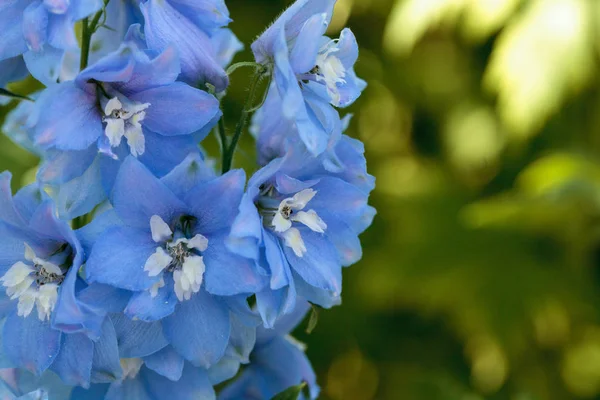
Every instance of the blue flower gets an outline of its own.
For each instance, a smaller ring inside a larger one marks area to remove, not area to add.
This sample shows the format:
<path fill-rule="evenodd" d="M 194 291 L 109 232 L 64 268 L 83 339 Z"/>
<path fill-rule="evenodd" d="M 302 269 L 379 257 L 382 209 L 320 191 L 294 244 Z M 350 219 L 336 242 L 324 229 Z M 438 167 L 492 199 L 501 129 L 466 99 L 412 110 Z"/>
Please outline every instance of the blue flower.
<path fill-rule="evenodd" d="M 317 399 L 320 389 L 316 382 L 316 376 L 304 352 L 304 345 L 296 341 L 289 335 L 292 331 L 305 317 L 309 307 L 305 301 L 298 301 L 292 313 L 279 320 L 273 329 L 258 328 L 256 346 L 250 357 L 251 363 L 242 373 L 219 394 L 219 400 L 233 400 L 237 399 L 256 400 L 269 399 L 288 388 L 306 382 L 309 388 L 310 399 Z M 300 399 L 306 399 L 303 394 Z"/>
<path fill-rule="evenodd" d="M 123 375 L 121 379 L 110 384 L 104 384 L 94 385 L 88 390 L 81 388 L 74 388 L 70 400 L 159 400 L 171 398 L 181 400 L 215 399 L 214 389 L 205 370 L 194 367 L 190 363 L 175 365 L 167 352 L 162 352 L 154 357 L 122 359 L 121 363 L 123 370 Z M 175 381 L 165 374 L 172 373 L 172 369 L 177 369 L 178 377 Z"/>
<path fill-rule="evenodd" d="M 0 179 L 0 281 L 5 290 L 0 299 L 0 308 L 4 354 L 12 366 L 26 369 L 38 375 L 50 368 L 67 384 L 88 386 L 99 368 L 117 374 L 114 367 L 118 359 L 116 344 L 111 346 L 108 323 L 96 313 L 95 309 L 78 298 L 78 292 L 86 286 L 78 274 L 84 260 L 83 249 L 76 235 L 65 222 L 57 219 L 54 205 L 35 185 L 24 188 L 13 197 L 10 190 L 10 174 L 2 173 Z"/>
<path fill-rule="evenodd" d="M 233 225 L 228 243 L 231 250 L 258 261 L 271 274 L 270 287 L 257 295 L 257 305 L 266 326 L 272 326 L 279 315 L 288 313 L 295 304 L 296 293 L 316 304 L 329 307 L 339 303 L 342 286 L 342 266 L 348 266 L 358 261 L 362 256 L 361 245 L 358 237 L 371 223 L 375 213 L 373 208 L 367 205 L 369 193 L 375 184 L 373 178 L 366 173 L 366 165 L 360 146 L 353 140 L 344 136 L 336 147 L 340 162 L 345 166 L 339 173 L 332 173 L 325 168 L 322 158 L 313 158 L 305 151 L 295 148 L 283 157 L 275 159 L 256 173 L 250 180 L 239 209 L 239 213 Z"/>
<path fill-rule="evenodd" d="M 16 60 L 23 58 L 33 76 L 45 84 L 50 84 L 56 81 L 65 50 L 77 49 L 78 45 L 74 29 L 74 23 L 101 9 L 103 2 L 99 0 L 61 0 L 53 1 L 31 0 L 9 0 L 0 3 L 0 30 L 3 34 L 3 39 L 0 45 L 0 60 Z"/>
<path fill-rule="evenodd" d="M 37 144 L 48 150 L 46 160 L 39 173 L 39 179 L 44 183 L 59 186 L 58 201 L 61 214 L 70 217 L 85 214 L 102 201 L 110 191 L 121 162 L 129 154 L 137 157 L 157 175 L 163 176 L 190 154 L 198 151 L 197 143 L 206 136 L 221 115 L 218 102 L 214 97 L 205 92 L 176 81 L 180 71 L 176 49 L 169 47 L 159 54 L 146 49 L 137 25 L 133 25 L 122 47 L 80 73 L 75 81 L 70 81 L 51 86 L 42 93 L 36 103 L 36 109 L 30 120 Z"/>
<path fill-rule="evenodd" d="M 173 0 L 147 0 L 141 2 L 140 7 L 145 19 L 144 30 L 147 37 L 149 47 L 158 50 L 162 50 L 171 45 L 175 46 L 179 53 L 181 61 L 181 79 L 193 86 L 199 86 L 209 83 L 215 87 L 217 92 L 223 91 L 228 85 L 228 77 L 219 60 L 213 39 L 214 35 L 219 35 L 220 29 L 228 25 L 230 21 L 229 12 L 223 0 L 211 0 L 196 2 Z"/>
<path fill-rule="evenodd" d="M 96 282 L 133 292 L 124 310 L 128 317 L 147 322 L 159 321 L 166 339 L 180 355 L 197 366 L 208 368 L 218 362 L 225 354 L 232 331 L 230 312 L 237 302 L 236 295 L 249 295 L 262 290 L 266 284 L 264 273 L 254 261 L 229 252 L 225 243 L 244 189 L 245 177 L 242 171 L 236 170 L 215 179 L 204 171 L 203 161 L 197 156 L 191 156 L 162 179 L 158 179 L 134 157 L 127 158 L 118 174 L 110 200 L 114 208 L 89 226 L 84 236 L 98 237 L 84 242 L 95 242 L 86 265 L 88 282 Z"/>
<path fill-rule="evenodd" d="M 272 102 L 278 105 L 277 111 L 272 107 L 265 107 L 264 111 L 268 116 L 281 114 L 294 125 L 300 138 L 313 155 L 318 155 L 326 150 L 332 131 L 331 127 L 337 114 L 334 110 L 328 110 L 330 104 L 337 107 L 346 107 L 354 102 L 367 84 L 357 77 L 353 69 L 358 57 L 358 48 L 355 37 L 349 29 L 344 29 L 338 40 L 332 40 L 324 35 L 332 16 L 335 0 L 298 0 L 289 8 L 253 43 L 252 48 L 257 62 L 272 66 L 274 83 L 269 90 L 269 95 L 278 98 Z"/>

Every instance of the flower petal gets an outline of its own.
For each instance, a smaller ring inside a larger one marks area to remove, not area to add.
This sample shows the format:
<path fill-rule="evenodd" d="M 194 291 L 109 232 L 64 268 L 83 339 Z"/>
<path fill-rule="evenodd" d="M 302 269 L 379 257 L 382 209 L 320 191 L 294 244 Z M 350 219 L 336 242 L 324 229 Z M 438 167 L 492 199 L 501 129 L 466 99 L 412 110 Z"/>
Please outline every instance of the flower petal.
<path fill-rule="evenodd" d="M 207 368 L 214 364 L 223 356 L 229 340 L 230 330 L 229 311 L 221 300 L 201 290 L 200 292 L 193 295 L 190 300 L 181 302 L 175 312 L 163 320 L 163 327 L 165 335 L 171 344 L 179 354 L 196 365 Z"/>
<path fill-rule="evenodd" d="M 38 318 L 36 314 L 31 314 L 26 318 L 19 317 L 15 312 L 7 317 L 6 323 L 4 324 L 3 339 L 4 350 L 9 359 L 19 367 L 25 368 L 31 372 L 39 375 L 47 369 L 53 362 L 57 356 L 60 350 L 61 340 L 61 332 L 56 330 L 52 329 L 48 321 L 41 322 Z"/>

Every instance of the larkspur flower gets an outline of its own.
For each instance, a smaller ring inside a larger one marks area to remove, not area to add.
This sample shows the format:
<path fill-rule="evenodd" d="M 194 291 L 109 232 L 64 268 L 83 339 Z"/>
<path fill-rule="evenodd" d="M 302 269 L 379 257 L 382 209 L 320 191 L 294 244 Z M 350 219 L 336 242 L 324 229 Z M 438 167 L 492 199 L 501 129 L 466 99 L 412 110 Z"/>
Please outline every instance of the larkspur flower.
<path fill-rule="evenodd" d="M 145 45 L 138 25 L 134 25 L 122 47 L 80 73 L 75 81 L 64 82 L 50 87 L 41 93 L 30 121 L 33 126 L 36 143 L 47 150 L 47 157 L 39 173 L 39 179 L 46 184 L 59 186 L 58 200 L 61 216 L 74 217 L 86 213 L 103 200 L 110 191 L 120 165 L 128 153 L 137 157 L 157 175 L 163 176 L 191 153 L 198 152 L 197 144 L 209 131 L 221 115 L 217 99 L 207 93 L 176 81 L 180 71 L 177 54 L 174 48 L 168 48 L 160 54 L 144 49 Z"/>
<path fill-rule="evenodd" d="M 87 285 L 80 278 L 78 273 L 83 261 L 84 253 L 77 236 L 65 222 L 58 219 L 52 202 L 34 185 L 23 189 L 12 198 L 10 190 L 10 175 L 4 172 L 0 177 L 0 282 L 5 292 L 0 299 L 3 330 L 3 354 L 14 367 L 24 368 L 38 375 L 49 369 L 59 375 L 64 382 L 73 385 L 88 386 L 101 370 L 116 374 L 115 365 L 118 360 L 117 347 L 111 347 L 110 337 L 105 332 L 111 329 L 104 320 L 98 316 L 94 309 L 77 297 L 77 290 Z M 111 364 L 110 355 L 114 356 Z"/>
<path fill-rule="evenodd" d="M 249 295 L 262 290 L 266 284 L 264 273 L 254 261 L 235 254 L 227 250 L 225 243 L 243 192 L 245 178 L 242 171 L 236 170 L 215 179 L 203 171 L 203 161 L 198 157 L 191 156 L 169 174 L 160 180 L 131 155 L 126 160 L 118 175 L 111 200 L 114 208 L 86 229 L 92 232 L 102 231 L 96 240 L 86 265 L 88 282 L 96 282 L 133 292 L 125 308 L 125 313 L 128 317 L 147 322 L 157 321 L 169 342 L 180 355 L 197 366 L 207 368 L 218 362 L 225 354 L 232 331 L 230 312 L 235 295 Z"/>
<path fill-rule="evenodd" d="M 212 0 L 197 2 L 174 0 L 146 0 L 141 2 L 140 7 L 144 17 L 144 30 L 147 36 L 149 48 L 162 50 L 168 46 L 173 45 L 177 48 L 181 61 L 182 80 L 192 85 L 197 86 L 209 83 L 215 87 L 218 93 L 227 87 L 229 80 L 217 53 L 216 45 L 222 44 L 219 39 L 212 39 L 216 36 L 225 35 L 233 35 L 229 32 L 221 32 L 231 21 L 228 10 L 223 0 Z"/>
<path fill-rule="evenodd" d="M 78 46 L 74 28 L 74 23 L 101 9 L 103 2 L 99 0 L 62 0 L 52 1 L 30 0 L 8 0 L 0 3 L 0 30 L 3 36 L 0 46 L 0 60 L 10 60 L 14 63 L 19 63 L 23 60 L 34 77 L 45 84 L 51 84 L 55 82 L 61 67 L 62 60 L 65 50 L 75 50 Z"/>
<path fill-rule="evenodd" d="M 267 327 L 271 326 L 280 315 L 288 313 L 295 303 L 296 293 L 316 304 L 327 308 L 339 303 L 342 285 L 341 278 L 342 266 L 348 266 L 358 261 L 363 254 L 358 236 L 371 224 L 375 210 L 367 204 L 369 194 L 374 185 L 374 179 L 366 173 L 366 165 L 360 147 L 345 135 L 336 147 L 340 162 L 346 167 L 335 174 L 324 168 L 323 161 L 297 148 L 280 158 L 275 159 L 252 176 L 242 201 L 228 241 L 230 250 L 258 261 L 271 274 L 270 289 L 257 294 L 257 305 Z"/>
<path fill-rule="evenodd" d="M 308 384 L 310 399 L 317 399 L 320 389 L 317 384 L 315 374 L 304 352 L 306 347 L 289 335 L 306 316 L 309 306 L 306 301 L 299 300 L 292 312 L 279 320 L 273 329 L 258 327 L 256 345 L 250 356 L 251 363 L 236 379 L 225 387 L 218 397 L 219 400 L 233 400 L 237 399 L 256 400 L 269 399 L 288 388 L 304 382 Z M 307 399 L 302 393 L 300 399 Z"/>
<path fill-rule="evenodd" d="M 298 0 L 289 8 L 253 43 L 252 48 L 257 62 L 271 67 L 275 82 L 269 89 L 269 96 L 276 98 L 270 103 L 278 107 L 278 114 L 290 121 L 296 133 L 310 152 L 316 156 L 325 151 L 339 117 L 331 105 L 338 107 L 345 107 L 353 103 L 367 84 L 357 77 L 354 71 L 354 65 L 358 57 L 358 48 L 355 37 L 349 29 L 344 29 L 336 41 L 324 36 L 332 16 L 335 0 Z M 273 111 L 273 107 L 267 107 L 262 112 L 270 115 Z"/>

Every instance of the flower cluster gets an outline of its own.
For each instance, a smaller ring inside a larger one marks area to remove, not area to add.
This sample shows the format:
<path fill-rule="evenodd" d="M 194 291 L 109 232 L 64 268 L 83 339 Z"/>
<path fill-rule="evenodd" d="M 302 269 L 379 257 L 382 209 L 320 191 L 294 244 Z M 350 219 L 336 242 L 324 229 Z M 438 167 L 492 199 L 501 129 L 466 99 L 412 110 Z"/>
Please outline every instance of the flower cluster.
<path fill-rule="evenodd" d="M 31 74 L 47 87 L 22 100 L 7 117 L 3 130 L 17 143 L 42 158 L 36 182 L 12 195 L 10 173 L 0 174 L 0 318 L 2 341 L 1 398 L 164 400 L 169 399 L 268 399 L 293 386 L 306 385 L 300 398 L 316 398 L 320 392 L 303 346 L 288 335 L 313 307 L 329 308 L 341 302 L 343 268 L 362 258 L 359 236 L 371 223 L 376 212 L 367 202 L 375 180 L 367 172 L 362 143 L 343 134 L 351 117 L 341 118 L 337 110 L 353 103 L 367 85 L 353 72 L 359 49 L 351 31 L 345 28 L 337 40 L 325 36 L 336 0 L 297 0 L 252 45 L 255 61 L 230 65 L 235 54 L 244 47 L 227 27 L 231 20 L 224 0 L 7 0 L 0 3 L 0 87 Z M 253 67 L 255 75 L 248 105 L 234 134 L 228 138 L 220 106 L 232 72 L 241 67 Z M 250 129 L 257 141 L 258 169 L 249 178 L 243 170 L 230 168 L 246 119 L 254 111 Z M 222 143 L 222 169 L 218 173 L 199 145 L 213 129 Z M 251 108 L 261 81 L 268 80 L 263 103 Z M 74 25 L 81 24 L 81 38 L 77 41 Z"/>

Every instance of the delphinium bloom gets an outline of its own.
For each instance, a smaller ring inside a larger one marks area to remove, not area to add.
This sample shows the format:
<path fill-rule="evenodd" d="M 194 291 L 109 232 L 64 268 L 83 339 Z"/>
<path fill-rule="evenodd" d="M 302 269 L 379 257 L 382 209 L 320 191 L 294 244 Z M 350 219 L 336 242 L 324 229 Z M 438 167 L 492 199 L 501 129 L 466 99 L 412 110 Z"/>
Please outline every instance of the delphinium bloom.
<path fill-rule="evenodd" d="M 161 54 L 146 49 L 138 26 L 134 25 L 122 47 L 81 72 L 74 81 L 67 81 L 50 87 L 42 92 L 36 104 L 36 111 L 31 119 L 37 144 L 47 149 L 47 158 L 38 175 L 42 182 L 60 187 L 58 201 L 63 215 L 73 217 L 89 212 L 109 194 L 121 161 L 129 154 L 137 157 L 158 176 L 163 176 L 190 153 L 198 152 L 197 143 L 205 136 L 220 117 L 219 102 L 208 93 L 176 81 L 180 71 L 177 53 L 174 48 L 167 48 Z"/>
<path fill-rule="evenodd" d="M 296 293 L 314 303 L 327 308 L 339 303 L 342 286 L 342 266 L 348 266 L 358 261 L 362 256 L 361 245 L 358 237 L 371 223 L 375 210 L 367 204 L 369 193 L 374 185 L 374 179 L 365 172 L 366 165 L 360 147 L 344 136 L 336 148 L 341 160 L 347 167 L 335 175 L 324 168 L 322 160 L 311 157 L 301 146 L 290 150 L 286 155 L 272 161 L 252 176 L 240 206 L 239 213 L 233 225 L 229 243 L 231 250 L 256 260 L 270 273 L 270 289 L 257 294 L 257 306 L 267 326 L 271 326 L 280 314 L 289 312 L 295 304 Z"/>
<path fill-rule="evenodd" d="M 130 155 L 122 166 L 115 183 L 111 200 L 114 209 L 104 216 L 105 222 L 99 217 L 97 223 L 103 231 L 96 240 L 86 265 L 88 282 L 96 282 L 133 292 L 123 312 L 130 318 L 148 322 L 159 321 L 166 339 L 180 356 L 197 366 L 207 368 L 214 365 L 225 355 L 232 332 L 231 313 L 246 304 L 244 296 L 240 299 L 237 295 L 249 295 L 262 290 L 266 283 L 264 273 L 254 261 L 229 252 L 225 243 L 244 189 L 245 179 L 243 172 L 237 169 L 214 179 L 202 173 L 202 160 L 191 157 L 162 179 L 157 178 L 135 158 Z M 98 230 L 93 223 L 86 230 Z"/>
<path fill-rule="evenodd" d="M 250 365 L 244 368 L 240 375 L 219 394 L 219 400 L 235 400 L 239 399 L 254 400 L 271 399 L 277 394 L 292 386 L 299 385 L 304 382 L 308 385 L 309 398 L 314 399 L 318 397 L 320 390 L 316 382 L 316 377 L 311 365 L 304 352 L 304 346 L 289 335 L 305 317 L 310 307 L 306 301 L 300 299 L 292 312 L 279 320 L 273 329 L 258 328 L 257 333 L 256 345 L 250 356 Z M 298 399 L 306 399 L 303 393 Z"/>
<path fill-rule="evenodd" d="M 71 50 L 79 48 L 75 34 L 74 23 L 100 10 L 103 4 L 102 0 L 59 0 L 53 1 L 31 0 L 5 0 L 0 3 L 0 30 L 2 37 L 0 44 L 0 64 L 1 76 L 8 68 L 21 70 L 23 59 L 29 71 L 36 78 L 46 84 L 53 84 L 58 76 L 65 50 Z M 18 78 L 19 73 L 6 79 Z"/>
<path fill-rule="evenodd" d="M 211 0 L 195 2 L 176 0 L 148 0 L 140 2 L 140 7 L 144 17 L 144 30 L 148 40 L 149 48 L 161 50 L 173 44 L 179 52 L 181 63 L 182 80 L 194 86 L 201 86 L 208 83 L 214 86 L 217 92 L 223 91 L 227 87 L 229 80 L 217 54 L 217 50 L 223 36 L 232 36 L 231 31 L 227 32 L 226 27 L 231 21 L 228 10 L 223 0 Z"/>
<path fill-rule="evenodd" d="M 257 62 L 272 67 L 274 82 L 269 91 L 269 95 L 274 97 L 273 102 L 279 106 L 276 114 L 292 122 L 292 127 L 314 157 L 325 151 L 339 117 L 331 105 L 338 107 L 346 107 L 354 102 L 366 85 L 354 72 L 354 65 L 358 57 L 358 47 L 354 36 L 349 29 L 343 29 L 339 39 L 332 40 L 324 35 L 331 20 L 335 0 L 302 0 L 296 2 L 289 8 L 253 43 L 252 48 Z M 273 107 L 265 107 L 257 113 L 259 119 L 263 114 L 268 119 L 273 111 Z M 288 132 L 286 136 L 292 136 L 292 132 Z"/>
<path fill-rule="evenodd" d="M 85 286 L 78 273 L 84 258 L 83 250 L 78 239 L 67 223 L 58 219 L 52 202 L 34 185 L 23 189 L 13 198 L 10 191 L 10 175 L 4 172 L 0 177 L 0 235 L 2 239 L 0 246 L 0 282 L 4 290 L 1 299 L 0 314 L 3 320 L 3 354 L 14 367 L 24 368 L 38 375 L 49 369 L 57 373 L 66 384 L 88 386 L 91 380 L 98 380 L 102 374 L 119 375 L 117 347 L 111 345 L 110 335 L 104 333 L 111 328 L 107 322 L 97 317 L 94 309 L 76 297 L 77 289 Z"/>

